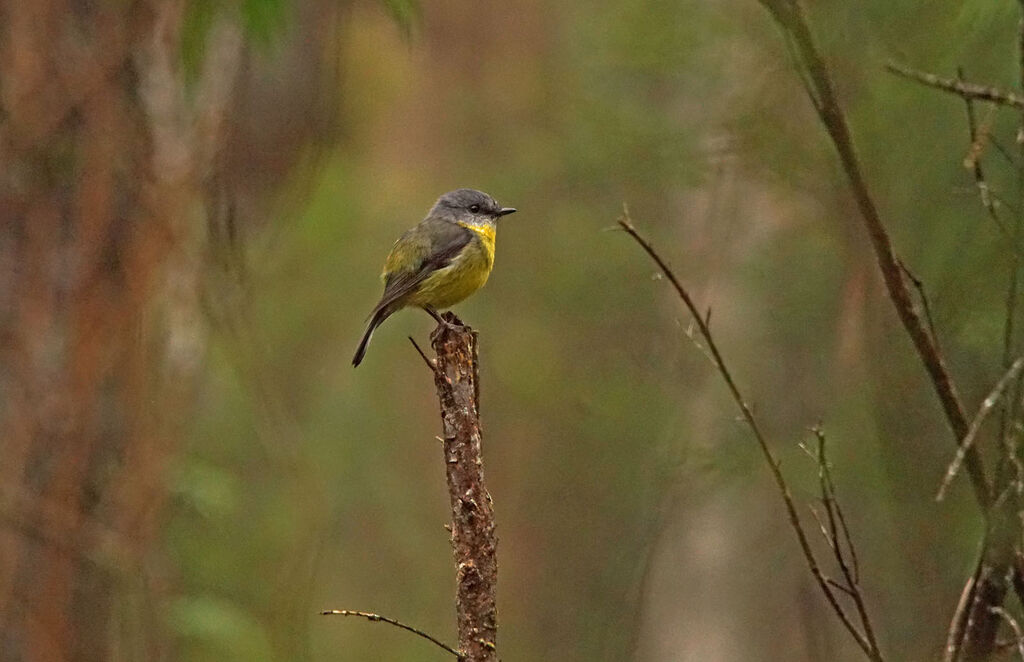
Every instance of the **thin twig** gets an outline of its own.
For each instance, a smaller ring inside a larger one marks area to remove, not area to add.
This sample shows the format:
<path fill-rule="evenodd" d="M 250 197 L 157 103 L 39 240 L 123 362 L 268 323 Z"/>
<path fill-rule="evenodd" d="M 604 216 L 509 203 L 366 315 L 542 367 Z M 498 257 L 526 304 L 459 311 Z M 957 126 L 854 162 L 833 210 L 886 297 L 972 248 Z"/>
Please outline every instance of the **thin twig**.
<path fill-rule="evenodd" d="M 829 577 L 826 577 L 826 582 L 831 586 L 839 590 L 852 597 L 855 593 L 853 589 L 845 585 L 840 583 Z"/>
<path fill-rule="evenodd" d="M 818 441 L 818 450 L 819 472 L 822 490 L 823 498 L 827 497 L 830 508 L 830 525 L 838 548 L 839 538 L 836 532 L 837 527 L 832 515 L 833 510 L 838 522 L 838 528 L 841 532 L 852 563 L 852 578 L 851 585 L 859 585 L 859 562 L 849 529 L 841 506 L 836 496 L 835 486 L 825 450 L 825 439 L 823 427 L 819 424 L 811 428 Z"/>
<path fill-rule="evenodd" d="M 970 170 L 975 170 L 982 159 L 986 147 L 993 142 L 992 137 L 993 123 L 996 115 L 995 111 L 997 107 L 990 105 L 983 122 L 978 126 L 974 112 L 974 102 L 970 99 L 964 100 L 967 111 L 967 116 L 969 129 L 970 143 L 963 162 L 964 167 Z M 963 73 L 958 73 L 962 80 Z M 983 176 L 978 179 L 984 180 Z"/>
<path fill-rule="evenodd" d="M 751 409 L 738 388 L 720 352 L 708 325 L 688 292 L 682 285 L 674 273 L 649 242 L 638 233 L 629 216 L 628 210 L 624 205 L 623 216 L 617 220 L 622 229 L 633 238 L 655 263 L 669 281 L 692 316 L 721 376 L 725 382 L 748 427 L 752 432 L 771 473 L 787 513 L 789 523 L 795 534 L 804 557 L 812 574 L 833 611 L 868 658 L 876 662 L 881 662 L 883 658 L 871 632 L 861 633 L 842 608 L 818 563 L 798 514 L 788 485 L 781 471 L 779 462 L 770 449 L 766 438 Z"/>
<path fill-rule="evenodd" d="M 427 366 L 432 372 L 436 372 L 437 368 L 436 363 L 429 359 L 422 349 L 421 349 L 412 336 L 408 336 L 408 338 Z"/>
<path fill-rule="evenodd" d="M 972 575 L 965 584 L 952 617 L 947 635 L 946 645 L 944 651 L 943 662 L 957 662 L 961 652 L 967 630 L 967 620 L 970 606 L 974 603 L 976 583 L 982 566 L 980 557 Z"/>
<path fill-rule="evenodd" d="M 888 71 L 904 78 L 915 81 L 924 85 L 955 94 L 965 99 L 977 99 L 1017 108 L 1024 108 L 1024 98 L 1017 94 L 1005 91 L 995 87 L 966 82 L 958 79 L 941 77 L 930 73 L 918 70 L 891 61 L 885 66 Z"/>
<path fill-rule="evenodd" d="M 809 505 L 808 508 L 812 515 L 818 525 L 819 530 L 831 549 L 835 544 L 835 540 L 825 523 L 818 512 L 814 507 Z"/>
<path fill-rule="evenodd" d="M 859 587 L 859 566 L 855 549 L 840 505 L 835 495 L 835 486 L 827 458 L 825 433 L 821 425 L 815 425 L 812 430 L 818 442 L 819 481 L 822 499 L 825 505 L 833 544 L 833 554 L 847 585 L 851 588 L 851 595 L 857 610 L 863 629 L 869 641 L 877 648 L 876 640 L 864 600 Z M 845 557 L 838 529 L 842 529 L 842 538 L 850 554 L 853 565 L 853 570 Z"/>
<path fill-rule="evenodd" d="M 971 144 L 965 164 L 972 172 L 982 205 L 986 210 L 990 218 L 1005 237 L 1009 238 L 1009 233 L 998 213 L 994 194 L 985 177 L 981 161 L 981 157 L 984 145 L 989 139 L 993 114 L 990 110 L 985 122 L 979 131 L 974 110 L 974 104 L 972 98 L 964 98 L 968 125 L 969 137 Z M 958 78 L 962 83 L 964 76 L 962 68 L 958 70 Z"/>
<path fill-rule="evenodd" d="M 1003 346 L 1003 367 L 1007 368 L 1016 352 L 1016 335 L 1021 268 L 1020 250 L 1024 217 L 1020 209 L 1024 201 L 1024 112 L 1018 117 L 1017 144 L 1018 160 L 1016 170 L 1017 197 L 1018 209 L 1014 215 L 1011 260 L 1006 292 Z M 1013 423 L 1018 420 L 1018 404 L 1021 382 L 1018 378 L 1013 396 L 1005 398 L 1000 417 L 1000 440 L 1003 453 L 997 470 L 996 487 L 1009 495 L 1012 487 L 1020 487 L 1021 466 L 1016 447 L 1016 435 L 1012 429 Z M 1024 0 L 1021 1 L 1022 16 L 1018 20 L 1018 34 L 1017 47 L 1019 84 L 1024 84 Z M 1009 478 L 1011 465 L 1016 473 L 1014 479 Z"/>
<path fill-rule="evenodd" d="M 950 484 L 957 474 L 964 459 L 970 451 L 981 426 L 993 409 L 1001 400 L 1006 389 L 1024 366 L 1024 356 L 1014 361 L 1007 372 L 1003 375 L 980 405 L 978 412 L 970 424 L 968 430 L 947 470 L 936 496 L 936 501 L 942 501 Z"/>
<path fill-rule="evenodd" d="M 372 622 L 381 622 L 389 624 L 405 630 L 426 639 L 458 658 L 462 656 L 458 651 L 427 633 L 416 628 L 391 618 L 377 614 L 368 612 L 349 610 L 326 610 L 321 612 L 321 615 L 329 615 L 352 616 L 364 618 Z"/>
<path fill-rule="evenodd" d="M 897 258 L 898 262 L 900 268 L 911 282 L 916 290 L 924 312 L 928 330 L 937 351 L 941 351 L 941 349 L 931 309 L 930 302 L 925 290 L 923 281 L 916 276 L 906 265 L 902 259 Z"/>
<path fill-rule="evenodd" d="M 1008 624 L 1015 634 L 1017 652 L 1023 662 L 1024 660 L 1024 632 L 1021 627 L 1013 617 L 1002 607 L 998 606 L 989 608 L 991 612 L 999 616 Z"/>
<path fill-rule="evenodd" d="M 1009 165 L 1016 166 L 1016 164 L 1018 159 L 1010 153 L 1009 149 L 1003 145 L 1001 141 L 994 135 L 990 137 L 990 141 L 1004 159 Z M 1008 205 L 1008 203 L 997 195 L 995 196 L 1003 205 Z"/>

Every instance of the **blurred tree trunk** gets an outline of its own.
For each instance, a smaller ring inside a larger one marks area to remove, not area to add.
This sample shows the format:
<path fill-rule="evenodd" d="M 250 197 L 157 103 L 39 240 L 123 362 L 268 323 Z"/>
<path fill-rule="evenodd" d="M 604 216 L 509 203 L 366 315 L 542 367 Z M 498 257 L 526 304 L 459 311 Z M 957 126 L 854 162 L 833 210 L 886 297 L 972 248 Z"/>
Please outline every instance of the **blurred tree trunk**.
<path fill-rule="evenodd" d="M 73 2 L 69 0 L 1 0 L 0 9 L 0 471 L 0 658 L 7 660 L 156 660 L 169 655 L 153 610 L 143 602 L 159 592 L 159 574 L 145 567 L 167 493 L 165 471 L 204 360 L 205 334 L 199 301 L 206 237 L 205 210 L 209 176 L 223 141 L 222 123 L 239 66 L 243 38 L 230 14 L 211 27 L 196 87 L 186 90 L 178 52 L 185 2 Z"/>

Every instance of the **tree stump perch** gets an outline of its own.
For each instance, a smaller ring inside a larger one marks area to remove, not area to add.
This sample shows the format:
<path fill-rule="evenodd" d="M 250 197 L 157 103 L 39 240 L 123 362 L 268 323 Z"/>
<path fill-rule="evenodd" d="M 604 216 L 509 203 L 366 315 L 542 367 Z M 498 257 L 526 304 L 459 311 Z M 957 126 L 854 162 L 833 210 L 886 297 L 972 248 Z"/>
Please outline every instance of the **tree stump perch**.
<path fill-rule="evenodd" d="M 459 659 L 466 662 L 496 662 L 498 658 L 496 648 L 497 617 L 496 612 L 496 585 L 497 581 L 496 540 L 492 501 L 484 480 L 479 413 L 479 394 L 477 360 L 477 333 L 449 312 L 444 314 L 445 324 L 440 324 L 430 337 L 437 356 L 433 369 L 443 424 L 443 447 L 452 516 L 451 538 L 456 568 L 457 595 L 456 600 Z"/>

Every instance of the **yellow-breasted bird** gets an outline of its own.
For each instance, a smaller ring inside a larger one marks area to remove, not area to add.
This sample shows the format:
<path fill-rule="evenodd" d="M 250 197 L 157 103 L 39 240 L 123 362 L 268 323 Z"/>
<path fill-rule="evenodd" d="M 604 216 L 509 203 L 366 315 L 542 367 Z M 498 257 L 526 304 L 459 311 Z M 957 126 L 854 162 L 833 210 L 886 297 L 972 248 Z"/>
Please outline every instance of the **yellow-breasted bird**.
<path fill-rule="evenodd" d="M 422 308 L 440 323 L 445 323 L 436 310 L 447 308 L 465 299 L 485 284 L 493 267 L 497 220 L 517 210 L 499 205 L 491 195 L 472 189 L 457 189 L 441 196 L 422 221 L 399 237 L 386 259 L 382 275 L 385 285 L 384 293 L 370 315 L 368 325 L 352 360 L 353 366 L 358 366 L 363 359 L 374 330 L 388 317 L 401 308 L 415 306 Z"/>

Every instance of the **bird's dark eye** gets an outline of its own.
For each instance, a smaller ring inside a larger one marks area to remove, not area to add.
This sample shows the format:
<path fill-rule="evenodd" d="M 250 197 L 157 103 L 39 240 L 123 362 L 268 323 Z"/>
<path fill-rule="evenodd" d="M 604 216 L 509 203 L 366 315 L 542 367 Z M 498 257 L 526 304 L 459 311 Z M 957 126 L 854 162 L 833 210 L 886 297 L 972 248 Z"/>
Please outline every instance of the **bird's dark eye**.
<path fill-rule="evenodd" d="M 480 205 L 478 204 L 474 204 L 469 207 L 469 211 L 470 211 L 475 214 L 479 212 L 480 210 Z"/>

